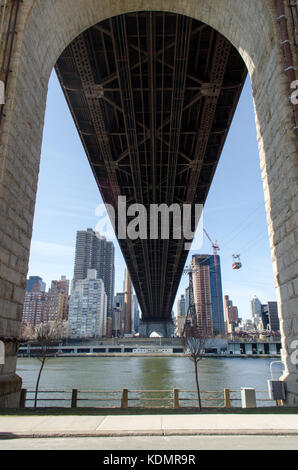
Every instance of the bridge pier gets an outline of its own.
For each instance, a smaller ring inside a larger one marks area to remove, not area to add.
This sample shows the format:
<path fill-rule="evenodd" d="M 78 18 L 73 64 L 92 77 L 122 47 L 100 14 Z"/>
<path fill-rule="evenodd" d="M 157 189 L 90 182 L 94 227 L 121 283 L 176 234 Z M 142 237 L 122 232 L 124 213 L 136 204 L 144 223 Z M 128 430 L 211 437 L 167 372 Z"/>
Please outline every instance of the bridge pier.
<path fill-rule="evenodd" d="M 0 363 L 0 408 L 18 408 L 20 401 L 20 396 L 22 383 L 22 379 L 15 373 L 16 368 L 17 352 L 18 347 L 16 342 L 8 339 L 4 343 L 4 356 Z"/>
<path fill-rule="evenodd" d="M 282 339 L 283 362 L 287 368 L 282 379 L 286 382 L 287 404 L 298 406 L 297 344 L 298 338 L 298 285 L 297 280 L 298 262 L 297 231 L 297 137 L 292 104 L 289 95 L 294 92 L 285 73 L 284 55 L 280 46 L 281 38 L 277 18 L 281 16 L 274 0 L 217 0 L 183 0 L 169 1 L 149 0 L 142 2 L 135 0 L 110 1 L 106 0 L 64 0 L 60 2 L 46 2 L 42 0 L 22 0 L 17 18 L 15 42 L 0 49 L 1 64 L 3 51 L 8 51 L 9 55 L 4 62 L 7 66 L 7 81 L 5 85 L 5 105 L 0 104 L 0 157 L 1 167 L 0 190 L 0 340 L 5 342 L 5 364 L 0 366 L 0 407 L 15 406 L 21 385 L 20 380 L 15 373 L 17 351 L 16 342 L 19 337 L 34 211 L 48 83 L 51 72 L 61 53 L 81 32 L 107 18 L 137 10 L 146 3 L 146 10 L 163 10 L 187 15 L 209 25 L 226 37 L 239 51 L 247 66 L 251 79 L 256 117 L 256 123 L 272 262 L 278 302 Z M 146 334 L 160 328 L 152 322 L 143 327 Z M 297 57 L 294 54 L 291 70 L 298 68 Z M 3 21 L 4 33 L 10 23 L 8 15 Z M 294 45 L 294 35 L 290 30 L 290 42 Z M 290 27 L 290 12 L 287 7 L 286 14 Z M 12 5 L 18 2 L 7 2 Z M 14 36 L 2 34 L 10 38 Z"/>
<path fill-rule="evenodd" d="M 158 333 L 159 334 L 163 337 L 172 337 L 174 334 L 174 325 L 171 319 L 169 320 L 151 321 L 147 321 L 141 320 L 139 323 L 139 334 L 142 336 L 150 337 L 150 335 L 154 332 Z"/>

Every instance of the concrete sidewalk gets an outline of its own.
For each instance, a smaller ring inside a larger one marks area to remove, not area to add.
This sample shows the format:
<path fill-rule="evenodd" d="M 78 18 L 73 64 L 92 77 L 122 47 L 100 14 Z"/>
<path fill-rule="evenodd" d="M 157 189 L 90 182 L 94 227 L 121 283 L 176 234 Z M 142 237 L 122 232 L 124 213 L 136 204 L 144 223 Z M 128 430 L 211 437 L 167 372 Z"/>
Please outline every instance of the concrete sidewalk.
<path fill-rule="evenodd" d="M 145 436 L 196 435 L 298 435 L 298 414 L 289 414 L 279 415 L 269 414 L 257 415 L 231 414 L 201 415 L 197 414 L 189 415 L 130 415 L 90 416 L 0 416 L 0 438 L 5 439 L 9 438 L 74 437 L 91 437 L 99 436 L 103 437 L 118 436 Z"/>

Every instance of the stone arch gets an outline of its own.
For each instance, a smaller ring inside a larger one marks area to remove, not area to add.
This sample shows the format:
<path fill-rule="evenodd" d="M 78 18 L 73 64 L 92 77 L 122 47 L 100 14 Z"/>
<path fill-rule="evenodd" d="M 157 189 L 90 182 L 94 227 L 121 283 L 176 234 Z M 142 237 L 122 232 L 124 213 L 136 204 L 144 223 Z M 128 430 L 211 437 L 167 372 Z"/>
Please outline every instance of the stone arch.
<path fill-rule="evenodd" d="M 251 78 L 256 116 L 256 122 L 268 225 L 275 280 L 278 296 L 286 373 L 284 378 L 287 382 L 289 403 L 297 403 L 297 369 L 290 361 L 291 345 L 293 340 L 298 337 L 297 304 L 298 289 L 297 282 L 298 260 L 295 218 L 297 188 L 295 160 L 297 143 L 293 127 L 293 114 L 287 91 L 287 79 L 283 72 L 283 63 L 276 25 L 276 12 L 273 0 L 219 0 L 215 2 L 211 0 L 124 0 L 118 1 L 100 0 L 23 0 L 17 24 L 18 34 L 13 53 L 10 77 L 6 93 L 5 116 L 1 123 L 2 174 L 1 182 L 2 207 L 6 226 L 2 229 L 3 266 L 0 275 L 3 283 L 11 294 L 2 310 L 4 335 L 18 337 L 31 236 L 48 81 L 53 67 L 64 48 L 84 30 L 109 17 L 137 10 L 160 10 L 183 14 L 194 18 L 211 26 L 227 38 L 241 54 L 247 66 Z"/>

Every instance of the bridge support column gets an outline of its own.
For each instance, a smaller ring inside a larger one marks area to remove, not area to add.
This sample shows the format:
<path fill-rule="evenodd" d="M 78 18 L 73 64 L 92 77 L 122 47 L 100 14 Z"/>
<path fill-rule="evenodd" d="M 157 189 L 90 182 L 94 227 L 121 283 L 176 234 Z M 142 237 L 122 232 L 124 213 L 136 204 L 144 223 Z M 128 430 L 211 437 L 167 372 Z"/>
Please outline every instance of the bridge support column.
<path fill-rule="evenodd" d="M 21 378 L 15 373 L 16 366 L 17 352 L 17 343 L 13 341 L 9 340 L 5 340 L 5 355 L 4 360 L 4 364 L 0 365 L 0 408 L 18 408 L 20 404 L 20 396 L 21 392 L 22 382 Z"/>
<path fill-rule="evenodd" d="M 154 332 L 158 333 L 159 334 L 163 337 L 172 337 L 174 334 L 174 325 L 172 321 L 173 320 L 148 321 L 140 320 L 139 325 L 139 334 L 142 336 L 150 337 L 150 335 Z"/>
<path fill-rule="evenodd" d="M 0 162 L 1 166 L 0 191 L 0 340 L 5 340 L 6 362 L 0 366 L 0 406 L 13 406 L 20 389 L 20 379 L 15 375 L 16 347 L 14 342 L 19 336 L 33 218 L 48 81 L 52 69 L 62 51 L 83 31 L 104 19 L 131 11 L 137 11 L 143 3 L 136 0 L 111 1 L 107 0 L 64 0 L 60 2 L 46 2 L 42 0 L 22 0 L 16 24 L 17 33 L 12 49 L 8 47 L 1 48 L 0 56 L 3 50 L 12 52 L 5 92 L 5 103 L 0 124 Z M 298 268 L 297 225 L 298 190 L 297 177 L 297 132 L 294 128 L 293 109 L 289 94 L 294 92 L 288 81 L 277 20 L 280 15 L 273 0 L 219 0 L 215 2 L 203 0 L 177 0 L 173 2 L 166 0 L 158 3 L 162 9 L 187 15 L 211 26 L 229 39 L 239 51 L 246 63 L 251 78 L 256 115 L 256 122 L 269 235 L 275 282 L 278 297 L 283 357 L 286 370 L 282 378 L 286 385 L 288 405 L 298 405 L 297 343 L 298 339 L 298 291 L 297 272 Z M 158 325 L 152 322 L 142 328 L 146 335 L 159 330 Z M 157 1 L 146 0 L 146 9 L 156 10 Z M 296 54 L 291 69 L 298 67 Z M 294 36 L 292 32 L 289 38 L 294 45 Z M 3 32 L 8 24 L 5 19 Z M 290 20 L 290 13 L 288 9 L 286 13 Z"/>

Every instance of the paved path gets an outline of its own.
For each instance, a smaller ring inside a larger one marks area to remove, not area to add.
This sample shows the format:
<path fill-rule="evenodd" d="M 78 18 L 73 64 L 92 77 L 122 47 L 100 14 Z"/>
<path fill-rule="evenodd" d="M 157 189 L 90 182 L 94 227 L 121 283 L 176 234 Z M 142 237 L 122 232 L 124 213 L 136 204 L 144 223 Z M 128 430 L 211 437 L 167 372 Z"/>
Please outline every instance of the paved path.
<path fill-rule="evenodd" d="M 254 436 L 242 435 L 232 436 L 228 435 L 214 436 L 198 435 L 194 436 L 191 435 L 187 436 L 146 436 L 96 437 L 38 438 L 31 439 L 23 438 L 5 440 L 7 439 L 0 440 L 0 450 L 74 450 L 121 451 L 150 450 L 150 455 L 156 450 L 174 451 L 172 453 L 180 452 L 183 450 L 190 450 L 194 451 L 207 450 L 298 450 L 298 440 L 297 436 Z"/>
<path fill-rule="evenodd" d="M 284 414 L 280 415 L 268 414 L 249 415 L 241 414 L 227 414 L 201 415 L 197 414 L 187 415 L 133 415 L 93 416 L 0 416 L 0 438 L 31 437 L 39 438 L 48 437 L 79 437 L 144 436 L 206 435 L 260 435 L 264 436 L 289 435 L 295 436 L 298 442 L 298 414 Z"/>

